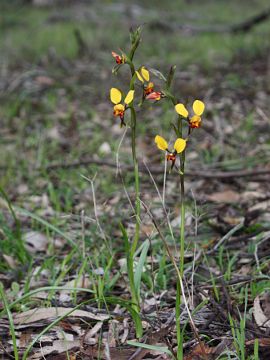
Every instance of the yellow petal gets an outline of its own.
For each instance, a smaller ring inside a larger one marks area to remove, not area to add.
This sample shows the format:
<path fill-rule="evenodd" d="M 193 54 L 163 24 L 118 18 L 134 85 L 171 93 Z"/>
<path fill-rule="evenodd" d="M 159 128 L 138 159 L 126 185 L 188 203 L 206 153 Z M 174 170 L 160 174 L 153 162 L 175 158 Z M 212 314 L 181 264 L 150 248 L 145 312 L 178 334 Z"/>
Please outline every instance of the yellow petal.
<path fill-rule="evenodd" d="M 133 100 L 134 96 L 134 90 L 130 90 L 126 96 L 124 100 L 124 101 L 126 104 L 130 104 Z"/>
<path fill-rule="evenodd" d="M 175 109 L 178 114 L 181 115 L 186 118 L 188 117 L 188 112 L 186 108 L 183 104 L 177 104 L 176 106 L 175 104 Z"/>
<path fill-rule="evenodd" d="M 166 140 L 162 137 L 158 135 L 155 138 L 155 142 L 157 146 L 160 150 L 165 150 L 163 151 L 167 150 L 168 146 L 168 144 Z"/>
<path fill-rule="evenodd" d="M 117 104 L 121 102 L 122 95 L 121 94 L 120 90 L 119 90 L 116 88 L 111 88 L 110 93 L 110 98 L 112 103 Z"/>
<path fill-rule="evenodd" d="M 196 115 L 201 116 L 203 113 L 204 112 L 205 106 L 203 102 L 199 100 L 195 100 L 193 104 L 193 110 Z"/>
<path fill-rule="evenodd" d="M 141 74 L 144 79 L 148 82 L 150 79 L 149 71 L 146 69 L 144 68 L 146 67 L 142 67 L 141 70 Z"/>
<path fill-rule="evenodd" d="M 144 83 L 144 80 L 138 71 L 136 71 L 137 78 L 143 83 Z"/>
<path fill-rule="evenodd" d="M 175 141 L 174 145 L 174 149 L 175 149 L 177 153 L 179 153 L 183 152 L 186 147 L 186 140 L 182 139 L 183 138 L 179 138 Z"/>

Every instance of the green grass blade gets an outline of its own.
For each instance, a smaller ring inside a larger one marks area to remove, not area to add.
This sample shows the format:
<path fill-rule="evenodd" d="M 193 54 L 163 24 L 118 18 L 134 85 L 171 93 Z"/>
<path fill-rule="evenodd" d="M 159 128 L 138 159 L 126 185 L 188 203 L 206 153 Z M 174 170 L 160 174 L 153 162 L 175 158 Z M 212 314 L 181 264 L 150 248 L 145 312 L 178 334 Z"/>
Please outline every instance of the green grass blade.
<path fill-rule="evenodd" d="M 120 223 L 120 228 L 123 236 L 125 249 L 127 265 L 127 271 L 129 279 L 130 285 L 130 289 L 133 306 L 135 306 L 139 309 L 139 299 L 135 286 L 134 273 L 134 269 L 133 262 L 134 260 L 131 247 L 129 243 L 128 235 L 127 232 L 122 223 Z"/>
<path fill-rule="evenodd" d="M 259 339 L 255 339 L 254 344 L 254 360 L 259 360 Z"/>
<path fill-rule="evenodd" d="M 74 247 L 78 250 L 78 245 L 69 237 L 62 231 L 58 228 L 48 222 L 37 215 L 32 213 L 27 210 L 22 208 L 16 207 L 15 210 L 23 215 L 27 216 L 35 220 L 45 226 L 59 235 L 69 242 L 68 243 Z"/>
<path fill-rule="evenodd" d="M 9 305 L 5 296 L 3 284 L 1 282 L 0 285 L 0 298 L 2 299 L 4 307 L 4 309 L 7 315 L 9 322 L 11 335 L 12 339 L 14 355 L 15 360 L 19 360 L 19 355 L 17 346 L 16 342 L 16 338 L 13 320 Z"/>
<path fill-rule="evenodd" d="M 128 254 L 130 250 L 130 246 L 127 232 L 123 224 L 121 223 L 118 225 L 120 226 L 120 230 L 121 230 L 124 242 L 124 247 L 126 254 Z"/>
<path fill-rule="evenodd" d="M 127 341 L 127 344 L 133 346 L 146 349 L 151 350 L 162 352 L 167 354 L 171 356 L 173 356 L 171 352 L 167 347 L 152 345 L 131 341 Z"/>
<path fill-rule="evenodd" d="M 133 306 L 132 302 L 128 301 L 115 297 L 106 297 L 105 300 L 109 303 L 118 304 L 126 309 L 130 314 L 134 322 L 136 330 L 136 334 L 138 338 L 142 337 L 143 333 L 142 323 L 141 320 L 140 316 L 137 311 L 133 309 L 132 304 Z"/>
<path fill-rule="evenodd" d="M 138 299 L 140 295 L 141 276 L 142 278 L 143 269 L 145 262 L 150 243 L 148 239 L 143 243 L 142 249 L 137 266 L 135 272 L 134 276 L 134 280 L 135 290 L 137 294 Z"/>
<path fill-rule="evenodd" d="M 0 193 L 3 198 L 6 202 L 9 210 L 14 220 L 15 224 L 16 230 L 15 234 L 18 246 L 18 250 L 17 255 L 19 259 L 22 263 L 25 263 L 30 260 L 30 256 L 25 248 L 24 243 L 22 239 L 21 229 L 21 225 L 19 220 L 16 215 L 11 202 L 8 196 L 5 192 L 3 188 L 0 186 Z"/>

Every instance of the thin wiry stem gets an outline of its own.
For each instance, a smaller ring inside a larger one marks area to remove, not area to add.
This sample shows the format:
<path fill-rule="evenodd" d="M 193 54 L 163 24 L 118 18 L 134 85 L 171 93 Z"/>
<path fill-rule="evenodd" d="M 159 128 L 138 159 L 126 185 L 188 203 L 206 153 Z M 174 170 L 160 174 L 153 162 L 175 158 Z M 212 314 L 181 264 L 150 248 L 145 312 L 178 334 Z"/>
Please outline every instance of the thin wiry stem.
<path fill-rule="evenodd" d="M 100 224 L 98 214 L 96 202 L 95 190 L 94 183 L 95 179 L 97 174 L 96 173 L 92 179 L 91 179 L 81 174 L 82 177 L 89 182 L 90 182 L 92 192 L 93 200 L 94 211 L 96 223 L 102 237 L 109 251 L 111 256 L 112 256 L 112 250 L 110 245 L 109 245 L 107 237 Z"/>
<path fill-rule="evenodd" d="M 127 126 L 124 131 L 122 136 L 121 137 L 119 144 L 117 148 L 116 155 L 116 164 L 117 170 L 116 168 L 116 173 L 117 175 L 120 170 L 119 156 L 120 150 L 121 147 L 124 139 L 127 132 L 127 128 L 128 130 Z"/>
<path fill-rule="evenodd" d="M 140 214 L 140 192 L 139 177 L 139 173 L 137 157 L 136 150 L 136 113 L 133 107 L 131 107 L 131 118 L 132 126 L 132 152 L 134 168 L 135 186 L 135 195 L 136 197 L 135 202 L 136 216 L 136 220 L 135 233 L 131 249 L 133 256 L 136 250 L 139 239 L 140 233 L 140 220 L 139 222 Z"/>
<path fill-rule="evenodd" d="M 163 184 L 163 190 L 162 199 L 163 207 L 166 208 L 165 200 L 166 196 L 166 183 L 167 167 L 166 155 L 165 153 L 164 169 Z"/>
<path fill-rule="evenodd" d="M 164 202 L 162 201 L 162 197 L 159 190 L 155 180 L 151 172 L 151 171 L 146 163 L 144 161 L 144 164 L 154 185 L 160 200 L 162 204 L 163 210 L 166 217 L 166 218 L 170 233 L 175 245 L 175 239 L 173 231 L 169 217 L 169 215 L 166 209 Z"/>

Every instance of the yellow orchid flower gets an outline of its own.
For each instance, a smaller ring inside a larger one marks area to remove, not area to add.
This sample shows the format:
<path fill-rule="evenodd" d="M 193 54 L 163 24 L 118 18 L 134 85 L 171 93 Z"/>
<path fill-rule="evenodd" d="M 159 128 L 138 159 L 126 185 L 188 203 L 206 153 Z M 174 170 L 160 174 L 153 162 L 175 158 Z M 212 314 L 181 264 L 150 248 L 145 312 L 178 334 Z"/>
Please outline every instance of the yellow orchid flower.
<path fill-rule="evenodd" d="M 183 104 L 179 103 L 175 105 L 175 109 L 177 113 L 187 119 L 188 119 L 189 123 L 189 126 L 192 128 L 199 128 L 201 125 L 201 116 L 203 113 L 205 108 L 205 104 L 201 101 L 199 100 L 195 100 L 192 105 L 194 114 L 190 119 L 189 114 L 189 113 L 185 106 Z"/>
<path fill-rule="evenodd" d="M 156 135 L 155 140 L 156 146 L 157 144 L 158 149 L 168 152 L 167 159 L 167 161 L 171 161 L 172 162 L 171 169 L 173 168 L 176 160 L 176 155 L 183 152 L 185 150 L 186 146 L 186 140 L 181 138 L 177 138 L 174 144 L 174 151 L 172 151 L 168 150 L 168 144 L 166 140 L 162 137 L 160 135 Z"/>
<path fill-rule="evenodd" d="M 110 99 L 113 104 L 115 104 L 114 107 L 114 111 L 113 113 L 115 117 L 119 116 L 121 121 L 121 127 L 124 125 L 126 125 L 124 121 L 124 115 L 126 108 L 126 106 L 130 104 L 133 100 L 134 96 L 134 90 L 129 90 L 124 100 L 125 105 L 124 106 L 121 102 L 122 98 L 122 94 L 120 90 L 116 88 L 111 88 L 110 93 Z"/>
<path fill-rule="evenodd" d="M 151 97 L 149 98 L 148 96 L 153 93 L 158 94 L 162 94 L 159 92 L 155 92 L 154 89 L 154 83 L 150 81 L 150 75 L 148 70 L 143 66 L 137 71 L 136 72 L 137 78 L 143 83 L 144 95 L 144 96 L 146 99 L 155 100 L 160 100 L 161 96 L 156 96 L 155 98 Z"/>
<path fill-rule="evenodd" d="M 148 70 L 143 66 L 137 71 L 136 72 L 137 77 L 143 84 L 146 80 L 148 83 L 150 79 L 150 75 Z"/>

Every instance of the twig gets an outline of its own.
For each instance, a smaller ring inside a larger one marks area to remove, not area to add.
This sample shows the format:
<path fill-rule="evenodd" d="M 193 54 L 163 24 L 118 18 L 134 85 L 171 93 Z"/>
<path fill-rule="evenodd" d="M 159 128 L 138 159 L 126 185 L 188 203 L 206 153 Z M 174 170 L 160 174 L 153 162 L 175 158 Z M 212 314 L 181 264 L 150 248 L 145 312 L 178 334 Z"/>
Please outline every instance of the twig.
<path fill-rule="evenodd" d="M 95 190 L 94 183 L 95 179 L 97 174 L 91 179 L 81 174 L 82 178 L 83 178 L 88 181 L 91 185 L 91 187 L 93 199 L 94 212 L 97 226 L 104 241 L 109 251 L 111 256 L 112 256 L 112 250 L 107 238 L 107 237 L 100 224 L 98 214 L 96 202 Z"/>
<path fill-rule="evenodd" d="M 117 168 L 116 173 L 117 175 L 120 170 L 119 155 L 120 149 L 123 141 L 127 132 L 127 126 L 124 131 L 122 136 L 121 137 L 120 141 L 117 148 L 116 157 L 116 166 Z"/>
<path fill-rule="evenodd" d="M 240 33 L 244 33 L 248 32 L 254 28 L 257 25 L 269 19 L 270 15 L 270 8 L 269 8 L 237 24 L 230 25 L 226 26 L 218 25 L 202 26 L 196 26 L 188 24 L 184 24 L 174 23 L 162 20 L 155 20 L 149 23 L 149 27 L 152 28 L 168 32 L 184 31 L 191 33 L 230 33 L 235 34 Z"/>
<path fill-rule="evenodd" d="M 263 274 L 260 268 L 261 267 L 260 264 L 258 253 L 258 247 L 263 243 L 266 241 L 269 241 L 270 237 L 270 231 L 268 231 L 261 240 L 257 243 L 256 242 L 254 253 L 254 255 L 256 263 L 257 269 L 260 274 L 260 275 L 264 275 Z"/>
<path fill-rule="evenodd" d="M 259 24 L 262 22 L 267 20 L 270 16 L 270 8 L 267 9 L 246 20 L 238 24 L 231 26 L 230 31 L 231 32 L 233 33 L 246 32 L 250 31 L 254 26 Z"/>
<path fill-rule="evenodd" d="M 242 276 L 225 282 L 226 287 L 227 286 L 230 286 L 242 284 L 247 283 L 252 281 L 269 280 L 270 280 L 270 277 L 265 275 L 261 276 L 256 276 L 258 277 L 250 276 Z M 206 285 L 204 284 L 202 285 L 198 285 L 197 288 L 211 289 L 214 286 L 210 285 Z M 218 278 L 217 276 L 216 281 L 219 282 L 219 277 Z M 221 286 L 220 284 L 216 284 L 216 286 L 220 287 Z"/>
<path fill-rule="evenodd" d="M 222 245 L 236 232 L 244 226 L 244 221 L 241 221 L 241 222 L 231 229 L 228 233 L 224 235 L 212 249 L 207 252 L 207 255 L 214 253 L 218 248 Z"/>
<path fill-rule="evenodd" d="M 192 265 L 191 265 L 184 270 L 184 275 L 188 274 L 191 270 L 194 272 L 194 266 L 198 261 L 201 257 L 203 253 L 200 249 L 197 253 L 196 255 L 194 250 L 194 255 L 192 263 Z M 192 276 L 193 278 L 193 275 Z"/>
<path fill-rule="evenodd" d="M 250 170 L 240 170 L 223 172 L 219 171 L 214 171 L 212 174 L 209 169 L 202 170 L 188 171 L 185 172 L 185 176 L 202 178 L 225 179 L 235 177 L 256 177 L 259 175 L 266 175 L 270 174 L 270 169 L 255 168 Z M 73 162 L 67 163 L 52 163 L 47 166 L 34 168 L 29 170 L 34 170 L 38 171 L 43 170 L 52 171 L 59 168 L 64 169 L 74 168 L 89 165 L 93 165 L 111 167 L 115 168 L 115 162 L 108 161 L 104 160 L 100 160 L 92 158 L 85 158 L 87 159 L 78 160 Z M 163 175 L 165 171 L 156 167 L 149 167 L 152 174 L 159 175 Z M 134 170 L 132 165 L 122 165 L 122 169 L 128 171 Z M 146 172 L 145 166 L 139 166 L 139 170 L 142 174 Z M 0 170 L 5 170 L 9 168 L 8 166 L 2 166 Z"/>
<path fill-rule="evenodd" d="M 162 198 L 163 206 L 165 209 L 165 205 L 166 191 L 166 183 L 167 167 L 166 155 L 165 153 L 164 169 L 163 184 L 163 191 Z M 150 171 L 149 169 L 148 171 Z"/>
<path fill-rule="evenodd" d="M 171 235 L 174 242 L 175 250 L 176 252 L 176 244 L 174 235 L 170 220 L 169 215 L 166 209 L 165 202 L 165 201 L 161 195 L 155 180 L 153 176 L 152 175 L 151 171 L 146 163 L 144 161 L 144 164 L 146 168 L 153 183 L 158 195 L 161 202 L 164 213 L 166 217 L 167 222 L 170 232 Z M 165 178 L 165 174 L 164 177 L 164 181 L 166 182 Z M 163 195 L 164 197 L 164 192 Z"/>

